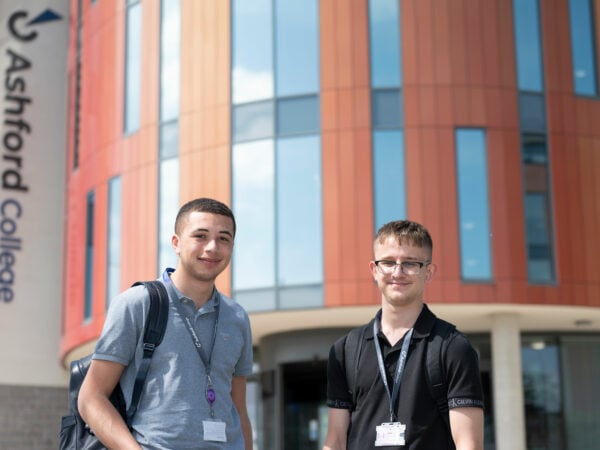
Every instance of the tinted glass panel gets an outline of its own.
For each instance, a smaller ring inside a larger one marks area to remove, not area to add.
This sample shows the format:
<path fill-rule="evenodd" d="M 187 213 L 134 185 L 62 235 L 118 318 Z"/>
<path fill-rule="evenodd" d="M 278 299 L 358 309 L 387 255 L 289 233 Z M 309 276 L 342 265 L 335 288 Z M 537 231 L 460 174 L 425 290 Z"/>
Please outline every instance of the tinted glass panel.
<path fill-rule="evenodd" d="M 272 101 L 264 101 L 236 106 L 233 110 L 232 128 L 233 130 L 233 142 L 239 142 L 268 138 L 273 137 L 274 133 L 274 109 Z"/>
<path fill-rule="evenodd" d="M 160 129 L 160 147 L 159 151 L 161 160 L 177 156 L 179 152 L 179 122 L 176 120 L 161 124 Z"/>
<path fill-rule="evenodd" d="M 319 64 L 318 5 L 316 0 L 275 0 L 276 6 L 276 69 L 277 79 L 276 86 L 277 96 L 285 96 L 319 92 Z"/>
<path fill-rule="evenodd" d="M 232 59 L 233 63 L 232 84 L 232 95 L 234 104 L 272 98 L 274 90 L 273 65 L 273 51 L 272 0 L 232 0 Z"/>
<path fill-rule="evenodd" d="M 594 13 L 591 0 L 569 0 L 569 10 L 573 67 L 574 89 L 577 94 L 594 96 L 597 95 L 596 62 L 596 51 L 594 43 L 594 25 L 593 21 Z"/>
<path fill-rule="evenodd" d="M 277 136 L 304 133 L 315 133 L 319 131 L 320 121 L 320 112 L 318 96 L 310 96 L 308 97 L 301 97 L 278 100 L 277 105 Z"/>
<path fill-rule="evenodd" d="M 561 387 L 559 359 L 559 349 L 555 340 L 541 337 L 524 337 L 522 341 L 522 362 L 526 428 L 527 449 L 552 450 L 564 450 L 563 435 Z"/>
<path fill-rule="evenodd" d="M 375 224 L 375 229 L 392 220 L 406 219 L 406 197 L 405 174 L 404 133 L 399 131 L 375 131 L 373 137 L 373 165 Z"/>
<path fill-rule="evenodd" d="M 277 147 L 277 216 L 278 256 L 278 286 L 287 286 L 310 283 L 321 283 L 323 279 L 322 216 L 321 194 L 322 190 L 321 177 L 320 139 L 314 136 L 297 138 L 279 139 Z"/>
<path fill-rule="evenodd" d="M 518 86 L 519 90 L 525 90 L 539 92 L 543 91 L 542 63 L 541 40 L 540 20 L 538 0 L 513 0 L 515 36 L 517 67 Z"/>
<path fill-rule="evenodd" d="M 235 240 L 233 264 L 233 287 L 235 291 L 275 286 L 275 221 L 274 202 L 275 194 L 274 187 L 275 171 L 273 140 L 265 140 L 250 143 L 238 144 L 233 147 L 232 163 L 233 173 L 233 203 L 238 229 Z"/>
<path fill-rule="evenodd" d="M 121 207 L 121 177 L 116 177 L 109 180 L 108 191 L 108 235 L 107 266 L 106 307 L 108 308 L 111 299 L 117 295 L 120 291 L 120 273 L 121 267 L 120 263 L 122 214 Z"/>
<path fill-rule="evenodd" d="M 84 313 L 84 320 L 90 319 L 92 315 L 93 288 L 94 260 L 94 227 L 95 205 L 95 195 L 93 191 L 87 194 L 86 207 L 86 231 L 85 264 L 85 290 Z"/>
<path fill-rule="evenodd" d="M 545 107 L 544 95 L 540 94 L 520 92 L 519 95 L 519 114 L 521 130 L 524 132 L 543 133 L 546 131 L 546 121 L 545 116 L 546 112 Z"/>
<path fill-rule="evenodd" d="M 555 279 L 552 242 L 552 233 L 549 172 L 548 159 L 545 136 L 541 135 L 524 135 L 522 157 L 524 172 L 524 180 L 525 192 L 524 201 L 528 258 L 528 277 L 530 282 L 537 283 L 546 283 L 551 282 Z"/>
<path fill-rule="evenodd" d="M 370 57 L 371 65 L 371 86 L 376 88 L 387 87 L 398 87 L 402 84 L 401 71 L 400 20 L 399 0 L 369 0 Z"/>
<path fill-rule="evenodd" d="M 179 158 L 171 158 L 160 162 L 159 196 L 159 228 L 158 233 L 159 249 L 157 275 L 159 274 L 167 267 L 175 267 L 178 259 L 171 245 L 171 239 L 174 229 L 173 230 L 174 223 L 179 207 Z"/>
<path fill-rule="evenodd" d="M 141 4 L 137 3 L 127 8 L 126 38 L 125 89 L 125 122 L 124 129 L 126 133 L 130 133 L 139 129 L 140 119 L 140 113 L 141 65 L 141 44 L 142 40 L 141 17 Z"/>
<path fill-rule="evenodd" d="M 456 135 L 457 181 L 458 190 L 459 224 L 461 251 L 461 270 L 462 278 L 466 280 L 487 280 L 492 279 L 488 184 L 486 138 L 484 130 L 470 129 L 457 129 Z"/>
<path fill-rule="evenodd" d="M 575 336 L 561 338 L 561 356 L 564 392 L 564 414 L 566 425 L 567 449 L 591 449 L 596 447 L 600 441 L 600 410 L 598 406 L 600 402 L 600 357 L 600 336 Z"/>
<path fill-rule="evenodd" d="M 161 86 L 160 99 L 161 105 L 160 120 L 165 121 L 177 118 L 179 116 L 180 76 L 180 0 L 162 0 L 161 41 L 161 67 L 160 80 Z"/>
<path fill-rule="evenodd" d="M 372 90 L 372 115 L 373 127 L 376 129 L 399 128 L 403 126 L 402 104 L 402 98 L 401 91 L 397 89 L 387 89 L 383 90 L 377 89 L 379 90 Z"/>

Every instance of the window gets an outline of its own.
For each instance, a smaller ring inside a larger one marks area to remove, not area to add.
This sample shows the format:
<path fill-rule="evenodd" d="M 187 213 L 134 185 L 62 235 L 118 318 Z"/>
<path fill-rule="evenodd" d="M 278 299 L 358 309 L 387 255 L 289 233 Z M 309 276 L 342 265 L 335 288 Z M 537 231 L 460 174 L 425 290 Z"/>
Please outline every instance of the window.
<path fill-rule="evenodd" d="M 84 287 L 85 291 L 84 306 L 84 320 L 89 320 L 92 315 L 93 289 L 94 259 L 94 219 L 95 195 L 93 191 L 88 193 L 86 201 L 86 225 L 85 258 L 85 280 Z"/>
<path fill-rule="evenodd" d="M 138 130 L 140 125 L 141 75 L 141 43 L 142 41 L 141 4 L 139 0 L 127 0 L 126 23 L 126 50 L 125 73 L 125 118 L 124 129 L 125 133 L 132 133 Z"/>
<path fill-rule="evenodd" d="M 164 122 L 177 119 L 179 115 L 180 95 L 180 0 L 162 0 L 161 5 L 161 27 L 160 70 L 160 121 Z"/>
<path fill-rule="evenodd" d="M 369 0 L 369 7 L 370 58 L 371 70 L 371 87 L 376 88 L 400 87 L 402 83 L 400 23 L 399 0 Z"/>
<path fill-rule="evenodd" d="M 526 439 L 528 449 L 552 450 L 565 448 L 563 444 L 563 431 L 561 385 L 559 358 L 559 344 L 556 338 L 545 336 L 531 336 L 522 338 L 522 371 L 525 407 Z"/>
<path fill-rule="evenodd" d="M 388 131 L 375 131 L 373 135 L 373 164 L 374 198 L 375 230 L 380 228 L 384 224 L 390 221 L 406 218 L 407 214 L 406 201 L 404 139 L 404 133 L 400 130 L 390 130 Z"/>
<path fill-rule="evenodd" d="M 275 0 L 275 15 L 276 43 L 275 47 L 276 75 L 276 95 L 279 97 L 314 93 L 319 91 L 319 59 L 318 9 L 317 0 Z"/>
<path fill-rule="evenodd" d="M 552 242 L 552 233 L 550 188 L 548 158 L 546 146 L 546 139 L 544 135 L 524 134 L 522 138 L 523 142 L 522 158 L 524 174 L 524 201 L 528 265 L 528 280 L 533 283 L 549 283 L 555 281 Z"/>
<path fill-rule="evenodd" d="M 162 159 L 159 165 L 159 213 L 158 236 L 159 247 L 158 248 L 158 266 L 157 270 L 159 274 L 167 267 L 175 267 L 177 263 L 177 257 L 171 245 L 171 239 L 173 232 L 173 224 L 179 208 L 179 158 Z"/>
<path fill-rule="evenodd" d="M 517 79 L 518 89 L 524 91 L 542 92 L 544 90 L 543 83 L 543 72 L 541 38 L 540 18 L 538 0 L 513 0 L 514 20 L 517 67 Z"/>
<path fill-rule="evenodd" d="M 406 218 L 407 214 L 405 176 L 405 160 L 404 133 L 402 129 L 404 124 L 403 109 L 401 50 L 400 13 L 400 3 L 396 0 L 369 0 L 369 36 L 371 87 L 371 119 L 373 131 L 372 140 L 374 222 L 375 230 L 390 221 Z"/>
<path fill-rule="evenodd" d="M 158 234 L 158 263 L 157 272 L 161 273 L 166 267 L 175 267 L 177 263 L 177 256 L 171 247 L 171 238 L 173 231 L 173 222 L 178 212 L 179 198 L 179 125 L 180 92 L 179 88 L 180 68 L 180 33 L 181 11 L 180 0 L 161 0 L 161 36 L 160 59 L 160 85 L 159 170 L 159 178 L 158 209 L 159 213 Z"/>
<path fill-rule="evenodd" d="M 572 56 L 574 87 L 575 93 L 580 95 L 597 96 L 598 92 L 596 68 L 596 54 L 594 32 L 594 8 L 591 0 L 569 0 L 569 7 L 570 29 Z"/>
<path fill-rule="evenodd" d="M 108 189 L 108 229 L 107 233 L 108 237 L 107 260 L 106 295 L 106 309 L 109 305 L 111 300 L 120 292 L 120 282 L 121 260 L 120 256 L 121 246 L 122 204 L 121 198 L 122 192 L 121 177 L 115 177 L 109 180 Z"/>
<path fill-rule="evenodd" d="M 488 280 L 493 278 L 491 261 L 490 220 L 488 185 L 486 137 L 483 129 L 456 129 L 456 156 L 460 245 L 461 251 L 461 272 L 463 280 L 471 281 Z"/>
<path fill-rule="evenodd" d="M 273 27 L 272 23 L 273 9 L 272 0 L 232 0 L 232 89 L 233 103 L 237 104 L 272 98 L 274 93 L 273 54 Z"/>
<path fill-rule="evenodd" d="M 274 204 L 275 192 L 275 160 L 273 139 L 234 145 L 233 150 L 233 197 L 238 228 L 234 250 L 233 279 L 236 290 L 271 288 L 275 285 L 275 208 Z M 257 257 L 261 259 L 257 265 Z M 275 308 L 274 302 L 270 307 Z"/>
<path fill-rule="evenodd" d="M 320 120 L 319 27 L 318 4 L 317 0 L 232 0 L 232 142 L 232 188 L 233 208 L 239 225 L 232 267 L 232 284 L 235 298 L 250 311 L 322 305 L 322 233 Z M 307 258 L 314 263 L 298 264 Z"/>

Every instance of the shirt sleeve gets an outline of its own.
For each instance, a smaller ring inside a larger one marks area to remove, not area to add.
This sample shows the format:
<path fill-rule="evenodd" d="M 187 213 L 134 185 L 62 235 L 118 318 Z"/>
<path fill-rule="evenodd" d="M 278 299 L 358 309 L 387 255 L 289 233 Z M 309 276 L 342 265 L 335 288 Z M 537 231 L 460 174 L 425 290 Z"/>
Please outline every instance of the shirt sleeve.
<path fill-rule="evenodd" d="M 459 333 L 450 341 L 447 348 L 445 365 L 446 369 L 446 377 L 448 385 L 448 405 L 450 409 L 464 407 L 484 407 L 483 391 L 481 381 L 479 365 L 479 359 L 476 351 L 472 346 L 464 334 Z"/>
<path fill-rule="evenodd" d="M 120 294 L 111 301 L 101 335 L 96 345 L 93 358 L 115 362 L 127 366 L 134 360 L 138 343 L 141 338 L 146 311 L 149 307 L 149 298 L 144 286 L 135 286 Z"/>
<path fill-rule="evenodd" d="M 344 356 L 344 349 L 346 338 L 345 336 L 334 343 L 330 350 L 327 367 L 327 406 L 333 408 L 352 410 L 353 406 L 353 399 L 348 386 L 346 376 Z"/>
<path fill-rule="evenodd" d="M 253 346 L 251 328 L 248 315 L 244 309 L 238 306 L 240 310 L 237 314 L 242 316 L 241 331 L 243 342 L 239 360 L 236 364 L 234 372 L 234 376 L 248 376 L 252 374 L 253 370 Z"/>

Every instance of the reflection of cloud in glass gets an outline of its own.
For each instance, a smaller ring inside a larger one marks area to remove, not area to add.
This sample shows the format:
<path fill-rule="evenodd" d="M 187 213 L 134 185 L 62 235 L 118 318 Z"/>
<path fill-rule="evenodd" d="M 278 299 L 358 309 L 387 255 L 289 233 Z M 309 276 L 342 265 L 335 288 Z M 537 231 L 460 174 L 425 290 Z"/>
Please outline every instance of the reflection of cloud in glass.
<path fill-rule="evenodd" d="M 372 3 L 369 11 L 371 16 L 371 20 L 380 21 L 393 20 L 398 14 L 397 0 L 388 0 L 386 1 L 380 1 L 376 3 Z"/>
<path fill-rule="evenodd" d="M 179 0 L 172 0 L 167 2 L 163 2 L 163 10 L 161 38 L 161 106 L 160 117 L 162 121 L 169 120 L 178 117 L 179 109 L 180 87 L 180 9 Z"/>
<path fill-rule="evenodd" d="M 253 289 L 273 286 L 275 277 L 274 256 L 274 163 L 273 140 L 264 140 L 233 146 L 233 203 L 238 229 L 234 250 L 233 271 L 233 290 Z"/>
<path fill-rule="evenodd" d="M 474 230 L 476 227 L 475 223 L 473 222 L 463 222 L 463 229 L 469 231 Z"/>
<path fill-rule="evenodd" d="M 235 104 L 271 98 L 273 94 L 273 73 L 266 71 L 255 71 L 239 66 L 233 69 L 233 100 Z"/>
<path fill-rule="evenodd" d="M 575 70 L 575 77 L 578 78 L 583 78 L 587 77 L 587 71 L 584 69 L 577 69 L 579 70 Z"/>

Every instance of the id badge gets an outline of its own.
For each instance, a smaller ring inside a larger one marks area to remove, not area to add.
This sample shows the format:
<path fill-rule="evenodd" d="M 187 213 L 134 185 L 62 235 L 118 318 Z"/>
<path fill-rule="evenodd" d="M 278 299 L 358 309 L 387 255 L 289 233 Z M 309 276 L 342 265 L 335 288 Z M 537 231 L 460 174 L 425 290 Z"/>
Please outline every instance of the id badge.
<path fill-rule="evenodd" d="M 389 423 L 383 423 L 376 427 L 376 438 L 375 445 L 376 447 L 385 446 L 405 446 L 405 435 L 406 425 L 404 425 L 399 422 L 391 422 Z"/>
<path fill-rule="evenodd" d="M 203 423 L 204 441 L 221 442 L 227 442 L 226 433 L 226 423 L 221 421 L 211 420 L 204 420 Z"/>

